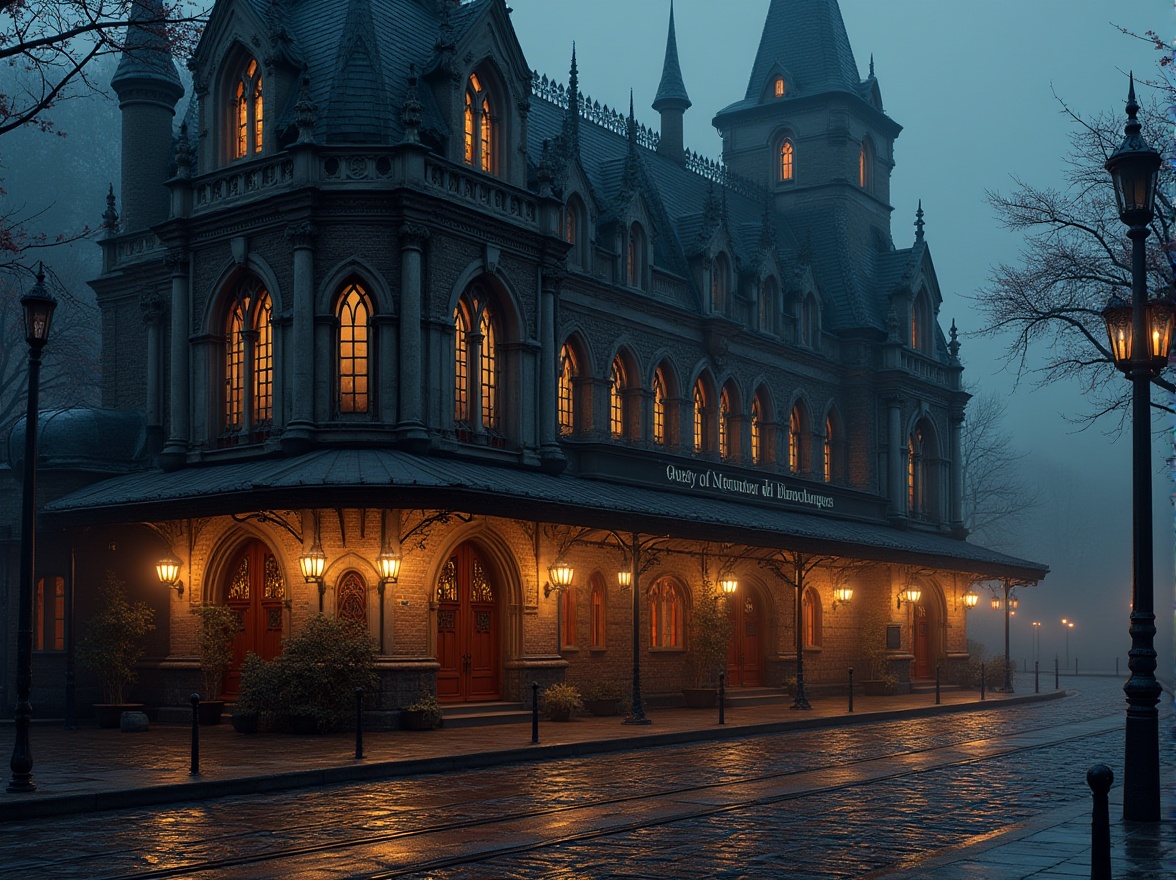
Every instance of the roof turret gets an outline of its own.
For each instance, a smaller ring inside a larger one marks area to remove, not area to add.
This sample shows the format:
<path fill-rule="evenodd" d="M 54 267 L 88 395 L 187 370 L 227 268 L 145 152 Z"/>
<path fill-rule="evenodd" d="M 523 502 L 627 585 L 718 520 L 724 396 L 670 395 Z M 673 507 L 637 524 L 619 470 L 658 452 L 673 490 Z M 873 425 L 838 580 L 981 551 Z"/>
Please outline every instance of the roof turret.
<path fill-rule="evenodd" d="M 787 70 L 795 86 L 796 94 L 809 94 L 827 91 L 846 91 L 857 92 L 860 78 L 837 0 L 771 0 L 745 99 L 758 101 L 769 78 L 774 71 Z"/>
<path fill-rule="evenodd" d="M 175 95 L 172 105 L 183 95 L 184 89 L 173 61 L 171 50 L 164 23 L 167 16 L 162 0 L 133 0 L 130 13 L 125 45 L 111 85 L 117 93 L 126 85 L 148 81 Z"/>
<path fill-rule="evenodd" d="M 661 80 L 652 107 L 655 111 L 661 112 L 666 109 L 674 109 L 683 111 L 692 105 L 685 88 L 678 59 L 674 18 L 673 4 L 671 0 L 669 24 L 666 49 Z"/>

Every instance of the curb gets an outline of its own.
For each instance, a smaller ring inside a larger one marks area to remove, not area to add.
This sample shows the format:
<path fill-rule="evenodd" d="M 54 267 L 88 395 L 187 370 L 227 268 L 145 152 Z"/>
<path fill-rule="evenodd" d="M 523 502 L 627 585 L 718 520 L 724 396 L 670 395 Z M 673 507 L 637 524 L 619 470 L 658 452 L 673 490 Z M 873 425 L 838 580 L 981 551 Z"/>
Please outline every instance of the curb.
<path fill-rule="evenodd" d="M 973 702 L 816 717 L 733 726 L 713 727 L 548 745 L 541 744 L 467 754 L 405 760 L 336 765 L 319 769 L 217 779 L 196 778 L 189 782 L 79 794 L 36 796 L 16 802 L 0 803 L 0 822 L 142 807 L 247 794 L 263 793 L 387 779 L 404 776 L 447 773 L 517 763 L 527 763 L 697 742 L 706 742 L 777 733 L 954 714 L 1042 702 L 1066 696 L 1065 690 L 1003 698 L 989 702 Z"/>

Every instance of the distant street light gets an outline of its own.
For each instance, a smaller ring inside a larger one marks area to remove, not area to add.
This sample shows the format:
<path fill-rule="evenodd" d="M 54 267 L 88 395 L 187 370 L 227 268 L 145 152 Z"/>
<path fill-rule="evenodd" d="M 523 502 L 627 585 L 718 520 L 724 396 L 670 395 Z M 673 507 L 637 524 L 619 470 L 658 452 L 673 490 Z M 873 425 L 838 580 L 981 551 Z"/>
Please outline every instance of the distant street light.
<path fill-rule="evenodd" d="M 1167 364 L 1174 314 L 1171 301 L 1165 298 L 1148 302 L 1145 243 L 1153 217 L 1157 178 L 1163 159 L 1142 137 L 1132 76 L 1129 89 L 1124 141 L 1104 164 L 1113 181 L 1119 215 L 1131 242 L 1131 305 L 1113 300 L 1103 313 L 1115 363 L 1132 383 L 1133 570 L 1129 665 L 1132 674 L 1124 688 L 1127 698 L 1123 816 L 1126 821 L 1159 822 L 1161 817 L 1158 710 L 1161 688 L 1154 675 L 1156 669 L 1152 526 L 1150 382 Z"/>
<path fill-rule="evenodd" d="M 1035 664 L 1039 663 L 1040 657 L 1040 635 L 1041 621 L 1033 621 L 1032 623 L 1034 639 L 1034 654 Z"/>

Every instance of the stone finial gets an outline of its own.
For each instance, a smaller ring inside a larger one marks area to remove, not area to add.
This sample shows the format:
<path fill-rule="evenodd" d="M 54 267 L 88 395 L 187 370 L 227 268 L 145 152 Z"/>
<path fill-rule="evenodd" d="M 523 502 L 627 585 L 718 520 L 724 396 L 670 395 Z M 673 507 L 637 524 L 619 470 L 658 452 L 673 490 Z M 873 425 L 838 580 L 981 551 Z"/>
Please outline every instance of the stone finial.
<path fill-rule="evenodd" d="M 176 176 L 182 178 L 190 177 L 194 157 L 192 152 L 186 123 L 182 123 L 176 145 L 175 154 Z"/>
<path fill-rule="evenodd" d="M 578 71 L 575 44 L 573 43 L 567 95 L 567 105 L 563 125 L 563 133 L 565 145 L 570 155 L 578 157 L 579 153 L 579 134 L 580 98 L 578 84 Z"/>
<path fill-rule="evenodd" d="M 312 99 L 309 86 L 309 76 L 303 75 L 298 100 L 295 106 L 296 116 L 296 124 L 298 131 L 297 144 L 309 144 L 314 142 L 314 131 L 318 106 Z"/>
<path fill-rule="evenodd" d="M 874 57 L 872 51 L 870 55 L 869 68 L 869 78 L 871 79 L 875 78 Z"/>
<path fill-rule="evenodd" d="M 953 363 L 959 363 L 959 357 L 960 343 L 958 337 L 958 333 L 955 321 L 953 318 L 950 329 L 950 341 L 948 345 L 949 352 Z"/>
<path fill-rule="evenodd" d="M 916 222 L 915 220 L 916 236 L 915 240 L 917 244 L 924 241 L 924 228 L 925 224 L 923 219 L 924 215 L 920 199 L 918 203 L 918 207 L 916 213 Z"/>
<path fill-rule="evenodd" d="M 119 230 L 119 216 L 115 208 L 116 199 L 111 182 L 106 200 L 106 209 L 102 216 L 102 227 L 108 235 L 116 234 Z"/>
<path fill-rule="evenodd" d="M 404 125 L 403 143 L 419 143 L 422 118 L 422 106 L 418 96 L 417 87 L 418 80 L 415 69 L 415 64 L 410 63 L 408 84 L 402 110 L 402 121 Z"/>

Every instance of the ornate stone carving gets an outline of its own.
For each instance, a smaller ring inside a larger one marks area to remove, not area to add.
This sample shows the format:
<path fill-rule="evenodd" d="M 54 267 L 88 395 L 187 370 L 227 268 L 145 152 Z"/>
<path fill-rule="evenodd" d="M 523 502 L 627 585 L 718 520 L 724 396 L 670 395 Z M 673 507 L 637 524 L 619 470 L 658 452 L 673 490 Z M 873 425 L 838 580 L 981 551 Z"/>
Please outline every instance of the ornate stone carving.
<path fill-rule="evenodd" d="M 431 234 L 428 228 L 417 224 L 410 223 L 401 227 L 398 233 L 402 248 L 421 248 L 430 237 Z"/>
<path fill-rule="evenodd" d="M 308 248 L 313 247 L 313 243 L 317 233 L 317 229 L 310 221 L 303 221 L 298 223 L 294 223 L 287 226 L 286 234 L 291 243 L 294 248 Z"/>
<path fill-rule="evenodd" d="M 163 297 L 157 292 L 153 290 L 144 290 L 140 295 L 139 301 L 144 325 L 151 326 L 156 324 L 161 320 L 166 308 L 166 304 Z"/>

